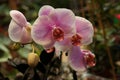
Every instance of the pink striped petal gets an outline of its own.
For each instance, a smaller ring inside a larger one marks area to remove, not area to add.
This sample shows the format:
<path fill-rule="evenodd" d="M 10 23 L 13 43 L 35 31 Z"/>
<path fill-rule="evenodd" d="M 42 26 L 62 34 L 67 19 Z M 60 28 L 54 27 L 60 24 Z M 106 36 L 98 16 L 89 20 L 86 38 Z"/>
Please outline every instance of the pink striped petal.
<path fill-rule="evenodd" d="M 60 51 L 64 52 L 68 52 L 72 46 L 71 41 L 70 43 L 70 38 L 66 38 L 62 41 L 58 42 L 56 42 L 54 46 L 55 46 L 57 54 L 58 53 L 62 52 Z"/>
<path fill-rule="evenodd" d="M 25 27 L 27 25 L 27 21 L 24 15 L 20 12 L 16 10 L 12 10 L 11 12 L 10 10 L 10 15 L 15 22 L 21 27 Z"/>
<path fill-rule="evenodd" d="M 79 34 L 82 39 L 81 40 L 81 44 L 83 45 L 87 45 L 91 43 L 92 42 L 92 38 L 94 34 L 93 25 L 92 27 L 91 21 L 90 23 L 87 19 L 80 17 L 76 17 L 76 21 L 75 22 L 76 26 L 77 34 Z"/>
<path fill-rule="evenodd" d="M 70 49 L 72 50 L 68 53 L 68 60 L 71 67 L 73 69 L 76 71 L 85 71 L 86 69 L 86 64 L 84 58 L 84 56 L 81 51 L 79 47 L 78 46 L 74 46 Z"/>
<path fill-rule="evenodd" d="M 62 9 L 53 9 L 55 10 L 51 12 L 50 17 L 55 23 L 57 25 L 54 27 L 60 27 L 64 32 L 65 36 L 70 36 L 75 33 L 75 26 L 74 28 L 75 22 L 75 17 L 74 13 L 70 10 L 61 8 Z"/>
<path fill-rule="evenodd" d="M 30 32 L 27 31 L 24 27 L 20 27 L 20 25 L 19 25 L 13 20 L 11 20 L 8 30 L 9 35 L 10 39 L 16 42 L 27 43 L 31 42 L 32 41 L 31 37 Z"/>
<path fill-rule="evenodd" d="M 44 16 L 40 16 L 42 17 L 37 17 L 39 18 L 35 21 L 31 30 L 31 35 L 34 41 L 39 44 L 46 48 L 50 48 L 53 47 L 54 41 L 52 35 L 52 26 L 54 26 L 54 23 L 48 18 L 50 17 Z"/>
<path fill-rule="evenodd" d="M 55 9 L 51 6 L 47 5 L 46 5 L 42 7 L 41 7 L 39 11 L 39 16 L 45 15 L 49 15 L 49 13 L 53 10 Z"/>

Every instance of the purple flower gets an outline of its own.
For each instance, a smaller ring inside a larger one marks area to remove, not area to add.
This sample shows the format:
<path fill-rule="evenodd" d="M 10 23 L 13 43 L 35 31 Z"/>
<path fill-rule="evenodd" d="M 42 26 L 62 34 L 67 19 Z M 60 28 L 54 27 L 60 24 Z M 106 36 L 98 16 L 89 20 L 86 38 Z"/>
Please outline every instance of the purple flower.
<path fill-rule="evenodd" d="M 69 51 L 70 50 L 72 46 L 76 46 L 87 45 L 91 43 L 92 41 L 93 36 L 94 32 L 93 27 L 91 23 L 91 21 L 90 23 L 87 19 L 80 17 L 76 16 L 75 20 L 75 24 L 76 32 L 73 36 L 72 34 L 72 37 L 66 37 L 63 41 L 59 42 L 56 42 L 55 46 L 57 50 L 56 50 L 58 54 L 60 51 Z"/>
<path fill-rule="evenodd" d="M 31 35 L 30 32 L 30 25 L 27 21 L 24 15 L 20 12 L 16 10 L 12 10 L 11 12 L 10 10 L 10 15 L 12 18 L 12 19 L 9 25 L 8 31 L 10 39 L 16 42 L 24 43 L 28 43 L 32 41 Z"/>
<path fill-rule="evenodd" d="M 91 22 L 86 19 L 85 18 L 76 16 L 75 27 L 76 25 L 76 31 L 77 33 L 76 34 L 72 36 L 71 40 L 73 45 L 87 45 L 91 43 L 92 43 L 94 32 L 93 26 Z"/>
<path fill-rule="evenodd" d="M 33 40 L 37 43 L 41 45 L 46 49 L 48 49 L 54 46 L 54 44 L 56 41 L 60 41 L 64 40 L 65 37 L 72 36 L 75 32 L 75 26 L 74 28 L 75 21 L 75 17 L 74 13 L 70 10 L 63 8 L 54 9 L 53 7 L 47 5 L 45 6 L 44 6 L 40 9 L 38 18 L 37 19 L 34 23 L 32 28 L 31 33 Z"/>
<path fill-rule="evenodd" d="M 38 44 L 42 45 L 47 52 L 50 53 L 54 48 L 52 47 L 55 47 L 56 53 L 64 52 L 68 52 L 68 60 L 70 65 L 74 70 L 79 71 L 85 71 L 87 67 L 90 67 L 95 66 L 95 55 L 90 52 L 91 51 L 85 50 L 81 50 L 80 47 L 82 45 L 87 45 L 91 43 L 93 39 L 92 39 L 94 32 L 93 26 L 92 26 L 91 22 L 84 18 L 76 16 L 74 14 L 71 10 L 63 8 L 58 8 L 54 9 L 54 8 L 48 5 L 44 5 L 46 6 L 41 7 L 39 11 L 38 17 L 34 23 L 32 27 L 30 27 L 30 25 L 27 21 L 24 15 L 20 12 L 16 10 L 12 10 L 10 13 L 10 15 L 12 18 L 11 22 L 8 29 L 9 35 L 12 40 L 16 42 L 24 43 L 28 43 L 32 41 L 32 39 Z"/>
<path fill-rule="evenodd" d="M 63 41 L 59 42 L 56 42 L 55 44 L 56 52 L 59 56 L 60 51 L 67 52 L 68 52 L 68 58 L 69 64 L 73 70 L 74 69 L 76 71 L 84 71 L 88 68 L 86 67 L 89 67 L 95 66 L 95 55 L 90 52 L 91 51 L 85 50 L 80 50 L 80 46 L 83 45 L 87 45 L 91 43 L 92 41 L 93 34 L 94 32 L 92 24 L 87 20 L 84 18 L 80 17 L 76 17 L 75 22 L 76 33 L 71 37 L 66 37 Z"/>
<path fill-rule="evenodd" d="M 71 67 L 73 69 L 76 71 L 84 71 L 88 68 L 86 67 L 91 67 L 95 66 L 95 55 L 89 51 L 87 50 L 80 50 L 80 47 L 76 46 L 73 46 L 69 52 L 68 56 L 68 60 Z"/>

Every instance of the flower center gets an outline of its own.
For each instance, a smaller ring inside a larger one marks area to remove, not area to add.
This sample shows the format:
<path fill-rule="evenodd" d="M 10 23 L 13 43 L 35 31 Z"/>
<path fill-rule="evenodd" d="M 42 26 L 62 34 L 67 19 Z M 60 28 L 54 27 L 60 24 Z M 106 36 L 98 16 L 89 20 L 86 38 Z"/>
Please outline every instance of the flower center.
<path fill-rule="evenodd" d="M 62 41 L 64 38 L 64 33 L 62 29 L 58 28 L 54 28 L 53 32 L 53 36 L 56 41 Z"/>
<path fill-rule="evenodd" d="M 74 35 L 73 35 L 71 39 L 72 45 L 77 46 L 79 46 L 81 42 L 82 37 L 80 35 L 76 34 Z"/>
<path fill-rule="evenodd" d="M 95 66 L 96 62 L 95 59 L 95 55 L 91 53 L 86 53 L 84 56 L 85 61 L 88 67 L 92 67 Z"/>

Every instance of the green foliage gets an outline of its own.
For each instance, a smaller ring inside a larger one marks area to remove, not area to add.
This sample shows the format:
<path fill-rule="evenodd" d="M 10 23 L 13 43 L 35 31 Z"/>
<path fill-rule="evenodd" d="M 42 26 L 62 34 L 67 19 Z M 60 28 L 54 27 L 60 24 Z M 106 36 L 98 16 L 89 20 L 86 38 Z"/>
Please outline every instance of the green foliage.
<path fill-rule="evenodd" d="M 31 51 L 31 46 L 29 45 L 25 45 L 25 46 L 19 49 L 18 52 L 19 55 L 24 58 L 27 58 L 28 55 Z"/>
<path fill-rule="evenodd" d="M 0 35 L 1 39 L 0 37 L 0 62 L 5 62 L 9 59 L 7 58 L 12 58 L 11 54 L 10 53 L 8 48 L 7 47 L 10 43 L 10 42 L 9 38 L 5 37 Z"/>
<path fill-rule="evenodd" d="M 0 4 L 0 19 L 3 19 L 0 21 L 0 25 L 8 25 L 10 21 L 10 18 L 9 13 L 10 9 L 8 5 L 6 4 Z"/>

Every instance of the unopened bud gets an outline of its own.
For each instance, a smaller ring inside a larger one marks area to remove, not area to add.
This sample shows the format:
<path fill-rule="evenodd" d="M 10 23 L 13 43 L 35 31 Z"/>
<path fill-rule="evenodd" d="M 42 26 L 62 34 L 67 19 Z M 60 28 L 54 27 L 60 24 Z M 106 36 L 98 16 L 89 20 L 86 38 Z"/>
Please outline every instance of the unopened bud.
<path fill-rule="evenodd" d="M 37 54 L 33 53 L 29 53 L 28 56 L 28 64 L 30 67 L 34 67 L 38 64 L 39 60 L 39 56 Z"/>

